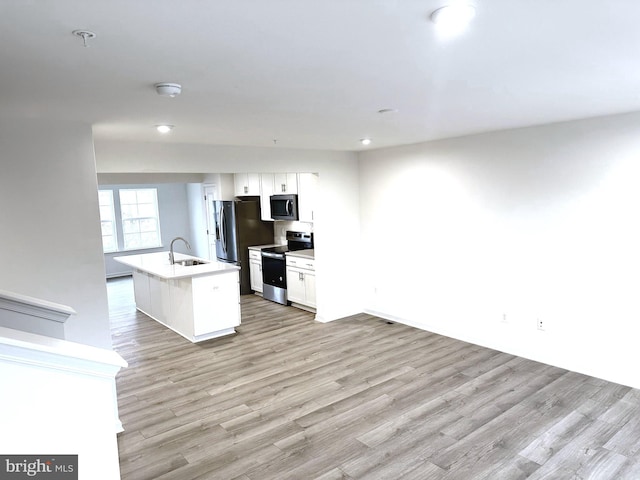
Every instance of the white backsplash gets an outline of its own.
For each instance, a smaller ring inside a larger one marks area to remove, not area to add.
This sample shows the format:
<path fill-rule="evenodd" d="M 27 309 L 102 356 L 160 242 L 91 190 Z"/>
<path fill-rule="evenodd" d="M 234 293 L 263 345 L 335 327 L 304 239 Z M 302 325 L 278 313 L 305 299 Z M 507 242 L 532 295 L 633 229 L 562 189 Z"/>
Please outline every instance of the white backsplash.
<path fill-rule="evenodd" d="M 313 224 L 311 223 L 295 221 L 285 221 L 276 220 L 274 223 L 274 243 L 277 244 L 283 244 L 283 245 L 287 243 L 286 236 L 286 231 L 290 230 L 293 231 L 298 231 L 302 232 L 309 233 L 313 232 Z"/>

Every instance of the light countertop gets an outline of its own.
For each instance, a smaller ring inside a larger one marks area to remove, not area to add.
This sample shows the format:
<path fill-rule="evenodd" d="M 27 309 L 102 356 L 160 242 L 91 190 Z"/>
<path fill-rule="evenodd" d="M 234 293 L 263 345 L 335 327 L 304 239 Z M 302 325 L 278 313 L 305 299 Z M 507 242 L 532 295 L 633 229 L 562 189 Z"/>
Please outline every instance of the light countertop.
<path fill-rule="evenodd" d="M 309 259 L 315 259 L 314 250 L 315 249 L 307 249 L 303 250 L 299 250 L 286 252 L 286 255 L 289 256 L 304 258 Z"/>
<path fill-rule="evenodd" d="M 177 264 L 171 265 L 169 261 L 169 252 L 160 252 L 114 257 L 116 261 L 142 271 L 161 278 L 169 279 L 236 272 L 241 268 L 232 264 L 207 260 L 192 256 L 175 252 L 174 257 L 176 261 L 192 259 L 209 262 L 201 265 L 184 266 Z"/>
<path fill-rule="evenodd" d="M 250 250 L 254 250 L 259 251 L 265 248 L 275 247 L 284 246 L 281 244 L 264 244 L 266 245 L 249 246 L 248 249 Z"/>

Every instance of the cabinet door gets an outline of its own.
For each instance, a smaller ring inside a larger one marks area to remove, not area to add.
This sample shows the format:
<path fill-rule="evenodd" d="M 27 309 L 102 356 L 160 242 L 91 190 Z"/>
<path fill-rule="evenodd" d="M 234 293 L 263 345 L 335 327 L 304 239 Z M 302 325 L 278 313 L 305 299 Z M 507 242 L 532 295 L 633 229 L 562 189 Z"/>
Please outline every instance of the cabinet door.
<path fill-rule="evenodd" d="M 311 307 L 316 307 L 316 279 L 315 274 L 311 273 L 304 273 L 305 295 L 306 300 L 305 304 Z"/>
<path fill-rule="evenodd" d="M 203 277 L 193 277 L 192 281 L 194 310 L 194 336 L 203 335 L 240 325 L 240 312 L 239 279 L 238 272 Z"/>
<path fill-rule="evenodd" d="M 247 174 L 242 173 L 234 174 L 234 192 L 235 196 L 241 196 L 248 195 L 248 179 Z"/>
<path fill-rule="evenodd" d="M 194 323 L 194 301 L 191 277 L 175 278 L 170 281 L 170 294 L 171 316 L 170 321 L 166 324 L 188 338 L 193 337 Z"/>
<path fill-rule="evenodd" d="M 278 173 L 274 175 L 274 184 L 275 194 L 297 194 L 298 192 L 297 177 L 299 176 L 295 173 Z"/>
<path fill-rule="evenodd" d="M 171 316 L 170 295 L 169 280 L 158 277 L 151 276 L 149 280 L 150 290 L 150 313 L 153 318 L 165 324 L 171 324 Z"/>
<path fill-rule="evenodd" d="M 234 174 L 234 184 L 235 186 L 234 191 L 236 196 L 255 196 L 260 195 L 260 175 L 256 173 L 241 173 L 237 174 Z"/>
<path fill-rule="evenodd" d="M 309 222 L 314 222 L 314 211 L 316 200 L 316 193 L 318 177 L 316 174 L 306 173 L 298 174 L 298 189 L 299 211 L 299 217 L 300 221 Z"/>
<path fill-rule="evenodd" d="M 270 196 L 274 194 L 274 174 L 260 174 L 261 208 L 261 219 L 265 221 L 274 221 L 271 217 Z"/>
<path fill-rule="evenodd" d="M 251 289 L 257 292 L 263 293 L 262 265 L 260 260 L 256 260 L 252 259 L 250 262 L 250 273 Z"/>
<path fill-rule="evenodd" d="M 149 280 L 150 276 L 146 273 L 138 270 L 133 270 L 133 280 L 136 308 L 147 314 L 151 314 L 150 301 L 150 291 Z"/>
<path fill-rule="evenodd" d="M 248 189 L 249 191 L 248 195 L 256 196 L 260 196 L 260 174 L 256 173 L 248 173 L 247 176 Z"/>
<path fill-rule="evenodd" d="M 288 267 L 286 268 L 287 286 L 287 299 L 292 302 L 303 304 L 305 304 L 305 294 L 304 275 L 301 270 Z"/>

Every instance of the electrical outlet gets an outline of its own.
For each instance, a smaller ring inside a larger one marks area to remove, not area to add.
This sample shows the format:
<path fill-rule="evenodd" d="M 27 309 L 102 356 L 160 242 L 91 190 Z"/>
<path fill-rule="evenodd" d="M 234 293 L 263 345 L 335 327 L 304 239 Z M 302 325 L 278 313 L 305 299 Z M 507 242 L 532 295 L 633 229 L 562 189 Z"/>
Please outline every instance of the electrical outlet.
<path fill-rule="evenodd" d="M 545 329 L 545 325 L 542 320 L 538 318 L 537 320 L 536 318 L 536 324 L 537 330 L 544 331 Z"/>
<path fill-rule="evenodd" d="M 502 315 L 501 323 L 506 323 L 504 324 L 508 323 L 507 315 L 508 314 L 504 313 Z"/>

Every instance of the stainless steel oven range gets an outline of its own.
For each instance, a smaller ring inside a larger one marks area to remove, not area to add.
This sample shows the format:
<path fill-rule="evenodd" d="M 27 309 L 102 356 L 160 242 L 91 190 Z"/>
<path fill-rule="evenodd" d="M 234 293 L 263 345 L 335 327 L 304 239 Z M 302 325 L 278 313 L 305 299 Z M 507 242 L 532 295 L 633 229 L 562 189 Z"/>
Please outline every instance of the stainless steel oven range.
<path fill-rule="evenodd" d="M 309 249 L 313 249 L 313 233 L 290 231 L 286 231 L 287 246 L 263 248 L 261 252 L 262 260 L 263 290 L 263 298 L 285 305 L 290 304 L 287 300 L 286 263 L 285 253 L 291 251 Z"/>

